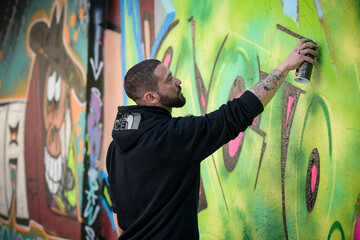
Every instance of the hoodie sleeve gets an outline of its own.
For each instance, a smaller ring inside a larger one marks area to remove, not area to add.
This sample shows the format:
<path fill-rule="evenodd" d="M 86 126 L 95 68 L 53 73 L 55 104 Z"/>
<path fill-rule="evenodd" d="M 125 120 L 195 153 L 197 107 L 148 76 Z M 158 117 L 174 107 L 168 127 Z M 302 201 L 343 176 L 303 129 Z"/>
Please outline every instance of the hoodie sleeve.
<path fill-rule="evenodd" d="M 196 117 L 192 116 L 174 119 L 174 132 L 175 136 L 179 141 L 185 151 L 193 161 L 201 161 L 210 155 L 222 146 L 231 140 L 237 137 L 239 133 L 243 131 L 252 124 L 254 118 L 263 111 L 263 106 L 256 96 L 248 90 L 239 98 L 237 98 L 223 105 L 217 110 L 203 116 Z"/>

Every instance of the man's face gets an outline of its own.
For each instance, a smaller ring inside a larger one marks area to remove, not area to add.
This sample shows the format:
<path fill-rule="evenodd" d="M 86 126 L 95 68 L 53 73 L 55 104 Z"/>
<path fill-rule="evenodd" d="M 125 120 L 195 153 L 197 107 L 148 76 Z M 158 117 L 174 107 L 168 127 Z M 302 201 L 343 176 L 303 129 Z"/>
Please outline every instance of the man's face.
<path fill-rule="evenodd" d="M 155 69 L 154 74 L 158 79 L 158 87 L 157 94 L 158 94 L 160 98 L 160 102 L 166 107 L 172 108 L 173 107 L 179 108 L 185 105 L 186 101 L 186 100 L 181 91 L 181 86 L 180 88 L 181 81 L 177 78 L 173 76 L 171 72 L 165 65 L 161 63 Z"/>

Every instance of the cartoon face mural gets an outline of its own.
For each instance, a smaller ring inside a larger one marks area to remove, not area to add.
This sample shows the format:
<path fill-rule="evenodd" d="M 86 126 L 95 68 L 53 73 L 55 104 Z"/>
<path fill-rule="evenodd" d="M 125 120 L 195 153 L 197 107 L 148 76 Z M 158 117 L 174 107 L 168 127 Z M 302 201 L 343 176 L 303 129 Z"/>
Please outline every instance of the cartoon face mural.
<path fill-rule="evenodd" d="M 66 103 L 67 95 L 69 92 L 69 88 L 65 81 L 62 80 L 61 76 L 57 76 L 55 70 L 50 76 L 49 72 L 53 69 L 49 68 L 46 77 L 47 78 L 44 85 L 46 89 L 46 94 L 44 94 L 43 117 L 44 126 L 46 137 L 46 142 L 44 150 L 45 173 L 45 177 L 48 189 L 53 196 L 58 195 L 64 197 L 65 188 L 72 189 L 74 186 L 74 179 L 72 173 L 66 169 L 70 138 L 71 125 L 69 113 L 69 107 Z M 68 203 L 66 201 L 65 208 L 68 212 L 71 210 Z M 66 178 L 61 182 L 65 174 Z"/>
<path fill-rule="evenodd" d="M 36 239 L 41 238 L 94 239 L 95 237 L 114 238 L 115 233 L 110 215 L 111 202 L 107 191 L 106 174 L 97 169 L 101 149 L 102 119 L 101 86 L 95 86 L 86 100 L 86 80 L 84 63 L 87 64 L 88 38 L 94 36 L 97 40 L 95 56 L 90 57 L 91 66 L 97 69 L 87 74 L 96 73 L 96 82 L 101 75 L 103 64 L 100 49 L 101 26 L 97 23 L 92 23 L 97 27 L 97 31 L 88 35 L 90 12 L 90 1 L 82 0 L 69 2 L 65 0 L 43 1 L 40 8 L 39 2 L 21 1 L 13 2 L 9 0 L 1 3 L 0 11 L 8 21 L 0 22 L 0 59 L 1 63 L 0 68 L 0 112 L 1 128 L 0 141 L 4 147 L 0 149 L 1 180 L 0 185 L 0 239 Z M 99 11 L 104 11 L 104 7 L 96 8 L 93 0 L 94 18 L 99 22 Z M 90 103 L 88 119 L 86 117 L 86 102 Z M 91 162 L 89 172 L 84 161 Z M 3 82 L 4 76 L 11 81 Z M 89 179 L 83 175 L 88 171 Z M 86 152 L 87 143 L 90 151 Z M 90 76 L 90 82 L 95 80 Z M 102 7 L 104 2 L 99 2 Z"/>
<path fill-rule="evenodd" d="M 51 11 L 49 22 L 42 20 L 35 21 L 29 29 L 28 40 L 29 49 L 35 56 L 29 87 L 25 126 L 25 139 L 26 165 L 26 176 L 28 180 L 28 197 L 29 205 L 33 206 L 30 210 L 30 218 L 40 222 L 49 229 L 57 229 L 53 222 L 41 220 L 46 216 L 55 221 L 61 222 L 59 215 L 72 219 L 67 223 L 79 233 L 80 229 L 77 219 L 78 206 L 76 199 L 76 183 L 74 175 L 69 158 L 73 158 L 74 137 L 72 135 L 74 123 L 73 122 L 74 102 L 85 102 L 85 77 L 80 65 L 69 53 L 68 48 L 64 42 L 66 8 L 55 3 Z M 75 234 L 66 231 L 63 236 L 79 236 Z"/>

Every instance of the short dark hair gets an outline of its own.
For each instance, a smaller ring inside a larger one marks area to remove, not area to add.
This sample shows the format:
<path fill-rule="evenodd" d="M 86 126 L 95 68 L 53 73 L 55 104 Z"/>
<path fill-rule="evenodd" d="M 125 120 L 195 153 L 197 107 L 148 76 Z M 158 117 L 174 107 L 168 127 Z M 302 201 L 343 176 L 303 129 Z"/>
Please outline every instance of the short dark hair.
<path fill-rule="evenodd" d="M 138 63 L 129 69 L 125 77 L 124 85 L 125 91 L 129 98 L 136 102 L 142 98 L 146 91 L 157 91 L 157 86 L 158 80 L 153 74 L 155 69 L 161 62 L 156 59 L 148 59 Z"/>

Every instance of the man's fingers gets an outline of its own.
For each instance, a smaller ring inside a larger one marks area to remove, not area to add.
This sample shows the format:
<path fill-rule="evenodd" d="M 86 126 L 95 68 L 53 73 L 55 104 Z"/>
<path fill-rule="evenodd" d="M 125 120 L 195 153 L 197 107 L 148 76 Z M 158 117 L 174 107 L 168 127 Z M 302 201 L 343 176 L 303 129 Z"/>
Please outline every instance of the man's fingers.
<path fill-rule="evenodd" d="M 296 48 L 298 48 L 302 45 L 307 41 L 310 40 L 306 38 L 302 38 L 298 43 L 296 46 Z"/>
<path fill-rule="evenodd" d="M 312 41 L 308 38 L 302 38 L 299 43 L 301 45 L 306 44 L 304 43 L 308 42 Z"/>
<path fill-rule="evenodd" d="M 304 56 L 310 54 L 316 57 L 318 56 L 317 51 L 318 45 L 310 39 L 308 38 L 302 38 L 298 43 L 289 56 L 286 60 L 288 61 L 291 69 L 295 69 L 297 67 L 304 61 L 306 61 L 314 65 L 316 64 L 315 60 L 308 56 Z"/>
<path fill-rule="evenodd" d="M 315 50 L 310 48 L 307 48 L 302 50 L 299 52 L 303 55 L 308 54 L 310 54 L 316 57 L 318 56 L 317 52 Z"/>
<path fill-rule="evenodd" d="M 311 64 L 315 65 L 316 64 L 315 60 L 310 57 L 304 56 L 304 60 L 311 63 Z"/>
<path fill-rule="evenodd" d="M 300 50 L 308 48 L 313 48 L 314 49 L 318 48 L 318 45 L 312 42 L 307 42 L 305 43 L 300 46 Z"/>

